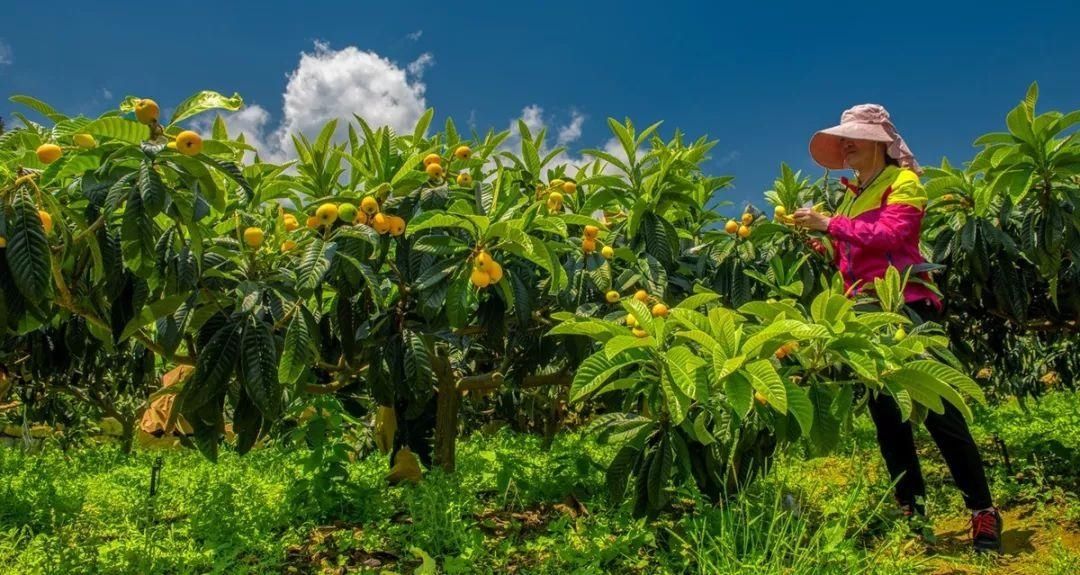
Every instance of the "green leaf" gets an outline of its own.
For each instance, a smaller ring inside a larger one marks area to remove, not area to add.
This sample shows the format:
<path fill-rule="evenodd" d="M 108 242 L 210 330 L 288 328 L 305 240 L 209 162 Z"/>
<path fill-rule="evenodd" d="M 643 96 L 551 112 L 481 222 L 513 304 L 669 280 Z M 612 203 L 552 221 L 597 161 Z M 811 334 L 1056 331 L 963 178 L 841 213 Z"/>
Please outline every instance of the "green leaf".
<path fill-rule="evenodd" d="M 786 394 L 789 412 L 795 417 L 804 436 L 809 436 L 814 424 L 814 406 L 810 400 L 807 389 L 798 386 L 785 380 Z"/>
<path fill-rule="evenodd" d="M 273 335 L 268 324 L 253 317 L 246 324 L 243 330 L 238 373 L 246 393 L 264 417 L 271 420 L 277 417 L 281 404 L 277 355 Z"/>
<path fill-rule="evenodd" d="M 688 309 L 693 310 L 718 300 L 720 298 L 719 294 L 709 293 L 698 293 L 690 296 L 686 298 L 672 309 Z"/>
<path fill-rule="evenodd" d="M 742 367 L 746 360 L 746 356 L 740 355 L 729 358 L 723 355 L 721 346 L 714 348 L 713 361 L 713 376 L 719 381 L 723 381 Z"/>
<path fill-rule="evenodd" d="M 684 420 L 691 406 L 694 397 L 683 391 L 683 387 L 688 384 L 685 380 L 681 381 L 676 380 L 681 376 L 670 369 L 671 364 L 667 363 L 669 368 L 661 377 L 661 389 L 672 423 L 679 424 Z"/>
<path fill-rule="evenodd" d="M 547 333 L 548 336 L 559 335 L 582 335 L 590 337 L 604 343 L 613 337 L 626 335 L 625 329 L 610 323 L 598 320 L 590 320 L 582 320 L 566 321 L 557 325 Z"/>
<path fill-rule="evenodd" d="M 728 403 L 737 415 L 744 416 L 751 410 L 753 402 L 753 388 L 748 378 L 741 372 L 735 372 L 724 380 L 724 391 Z"/>
<path fill-rule="evenodd" d="M 64 121 L 68 118 L 56 110 L 48 104 L 42 101 L 32 97 L 24 95 L 13 95 L 8 99 L 12 102 L 22 104 L 47 117 L 54 122 Z"/>
<path fill-rule="evenodd" d="M 906 368 L 922 372 L 955 389 L 959 390 L 985 406 L 987 401 L 983 391 L 974 380 L 957 370 L 947 365 L 931 360 L 917 360 L 904 364 Z"/>
<path fill-rule="evenodd" d="M 21 190 L 16 193 L 11 208 L 13 216 L 8 223 L 8 244 L 2 251 L 5 256 L 15 284 L 21 294 L 32 302 L 39 302 L 47 298 L 51 292 L 51 255 L 42 222 L 35 204 L 27 191 Z"/>
<path fill-rule="evenodd" d="M 153 302 L 143 307 L 138 314 L 129 321 L 122 332 L 119 341 L 124 341 L 133 335 L 140 329 L 156 321 L 161 318 L 173 314 L 191 295 L 183 292 L 182 294 L 173 295 Z"/>
<path fill-rule="evenodd" d="M 650 310 L 643 303 L 631 297 L 621 299 L 622 307 L 631 315 L 635 318 L 639 327 L 654 337 L 658 335 L 654 330 L 654 321 Z"/>
<path fill-rule="evenodd" d="M 470 295 L 472 288 L 469 276 L 470 272 L 465 267 L 448 286 L 445 309 L 450 326 L 456 328 L 465 326 L 468 322 L 472 309 Z"/>
<path fill-rule="evenodd" d="M 670 349 L 663 355 L 672 381 L 686 398 L 693 398 L 697 396 L 696 371 L 704 365 L 705 361 L 694 355 L 686 346 L 678 346 Z M 674 423 L 679 424 L 686 413 L 684 412 L 678 416 L 678 421 L 673 419 Z"/>
<path fill-rule="evenodd" d="M 624 499 L 628 480 L 641 455 L 642 450 L 641 446 L 631 443 L 621 447 L 607 469 L 605 475 L 605 483 L 608 489 L 610 500 L 613 504 L 618 504 Z"/>
<path fill-rule="evenodd" d="M 618 335 L 605 342 L 604 351 L 609 359 L 614 357 L 628 349 L 635 348 L 655 348 L 655 340 L 651 337 L 638 337 L 631 335 Z"/>
<path fill-rule="evenodd" d="M 410 221 L 406 231 L 406 237 L 411 237 L 420 232 L 433 229 L 446 228 L 463 230 L 469 233 L 473 240 L 477 240 L 487 229 L 487 218 L 480 216 L 467 217 L 463 215 L 433 211 L 424 213 Z"/>
<path fill-rule="evenodd" d="M 306 367 L 314 362 L 316 355 L 309 329 L 303 314 L 298 309 L 294 314 L 288 326 L 278 368 L 280 380 L 287 384 L 294 384 L 298 381 Z"/>
<path fill-rule="evenodd" d="M 570 402 L 577 402 L 600 390 L 609 379 L 619 370 L 646 359 L 648 354 L 638 349 L 630 349 L 613 358 L 609 358 L 602 351 L 594 354 L 585 359 L 577 369 L 570 391 Z"/>
<path fill-rule="evenodd" d="M 669 497 L 667 488 L 670 477 L 674 454 L 669 437 L 666 433 L 661 439 L 653 456 L 649 468 L 647 490 L 650 509 L 657 511 L 663 508 L 667 503 Z"/>
<path fill-rule="evenodd" d="M 312 291 L 320 284 L 329 267 L 337 245 L 331 242 L 326 242 L 320 238 L 315 238 L 305 252 L 301 260 L 298 272 L 298 280 L 297 287 L 302 290 Z"/>
<path fill-rule="evenodd" d="M 115 116 L 109 116 L 92 121 L 83 128 L 83 132 L 101 138 L 110 138 L 134 144 L 138 144 L 149 138 L 149 128 L 141 123 Z"/>
<path fill-rule="evenodd" d="M 742 371 L 750 382 L 754 389 L 763 395 L 771 406 L 780 412 L 786 414 L 788 409 L 787 389 L 772 363 L 766 359 L 762 359 L 747 364 L 743 367 Z"/>
<path fill-rule="evenodd" d="M 166 191 L 165 186 L 158 171 L 149 160 L 144 160 L 140 167 L 137 183 L 142 199 L 144 209 L 147 215 L 152 218 L 161 212 L 164 208 L 166 197 Z"/>
<path fill-rule="evenodd" d="M 241 334 L 241 323 L 230 319 L 215 332 L 206 345 L 199 349 L 195 370 L 191 378 L 185 385 L 178 399 L 182 411 L 185 415 L 194 413 L 211 402 L 216 397 L 223 396 L 240 352 Z"/>
<path fill-rule="evenodd" d="M 912 400 L 940 414 L 945 411 L 941 400 L 943 392 L 947 387 L 939 381 L 925 373 L 910 369 L 901 368 L 882 376 L 887 382 L 898 385 L 910 394 Z"/>
<path fill-rule="evenodd" d="M 762 351 L 763 345 L 771 340 L 778 339 L 782 339 L 789 340 L 793 339 L 793 332 L 801 328 L 805 328 L 807 324 L 798 320 L 783 319 L 770 324 L 764 328 L 748 337 L 742 347 L 742 353 L 749 356 L 755 355 Z"/>
<path fill-rule="evenodd" d="M 170 126 L 209 110 L 218 109 L 234 112 L 240 110 L 244 102 L 238 93 L 234 93 L 232 97 L 226 97 L 215 91 L 201 91 L 187 98 L 176 107 L 171 119 Z"/>
<path fill-rule="evenodd" d="M 818 295 L 813 301 L 811 305 L 811 316 L 815 322 L 832 325 L 842 318 L 854 304 L 854 301 L 842 295 L 826 291 Z"/>

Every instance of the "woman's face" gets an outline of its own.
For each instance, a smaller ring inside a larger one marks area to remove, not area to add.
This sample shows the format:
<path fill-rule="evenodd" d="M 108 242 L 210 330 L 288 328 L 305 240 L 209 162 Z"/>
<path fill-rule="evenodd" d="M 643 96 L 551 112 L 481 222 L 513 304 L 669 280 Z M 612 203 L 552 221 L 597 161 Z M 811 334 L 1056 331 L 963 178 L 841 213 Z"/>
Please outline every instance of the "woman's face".
<path fill-rule="evenodd" d="M 864 171 L 873 170 L 881 154 L 878 148 L 879 142 L 864 140 L 841 138 L 841 146 L 844 159 L 848 166 L 857 171 Z"/>

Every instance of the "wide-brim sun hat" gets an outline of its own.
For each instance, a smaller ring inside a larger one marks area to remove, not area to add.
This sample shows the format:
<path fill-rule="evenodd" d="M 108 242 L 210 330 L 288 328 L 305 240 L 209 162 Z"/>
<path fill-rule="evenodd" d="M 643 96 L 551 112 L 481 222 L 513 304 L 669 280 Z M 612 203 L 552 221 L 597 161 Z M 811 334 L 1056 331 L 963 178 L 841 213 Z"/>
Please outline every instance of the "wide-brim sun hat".
<path fill-rule="evenodd" d="M 847 168 L 843 151 L 843 139 L 883 142 L 887 144 L 887 154 L 898 162 L 901 166 L 922 173 L 914 156 L 892 123 L 889 114 L 884 107 L 874 104 L 862 104 L 844 111 L 839 125 L 816 132 L 810 140 L 809 150 L 814 161 L 825 168 L 838 170 Z"/>

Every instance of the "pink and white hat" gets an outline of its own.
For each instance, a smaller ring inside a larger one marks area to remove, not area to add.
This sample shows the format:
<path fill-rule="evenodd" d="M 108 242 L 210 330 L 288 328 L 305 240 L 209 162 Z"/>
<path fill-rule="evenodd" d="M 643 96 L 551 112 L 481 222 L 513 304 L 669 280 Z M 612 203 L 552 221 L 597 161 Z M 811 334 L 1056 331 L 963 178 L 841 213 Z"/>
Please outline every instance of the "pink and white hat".
<path fill-rule="evenodd" d="M 903 167 L 911 169 L 917 173 L 923 173 L 913 154 L 897 131 L 884 107 L 874 104 L 861 104 L 844 111 L 839 125 L 815 133 L 809 144 L 810 153 L 815 162 L 826 168 L 839 170 L 846 168 L 842 146 L 842 139 L 866 140 L 886 143 L 888 155 L 896 160 Z"/>

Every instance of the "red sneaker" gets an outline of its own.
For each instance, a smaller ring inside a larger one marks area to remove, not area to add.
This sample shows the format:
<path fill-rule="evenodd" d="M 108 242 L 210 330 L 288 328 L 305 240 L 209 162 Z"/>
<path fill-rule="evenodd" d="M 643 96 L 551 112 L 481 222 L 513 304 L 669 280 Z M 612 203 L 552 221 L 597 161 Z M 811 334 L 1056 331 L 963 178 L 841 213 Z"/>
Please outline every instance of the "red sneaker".
<path fill-rule="evenodd" d="M 972 539 L 975 550 L 980 553 L 987 552 L 1001 553 L 1002 547 L 1001 536 L 1003 521 L 996 507 L 974 513 L 971 520 L 972 530 Z"/>

